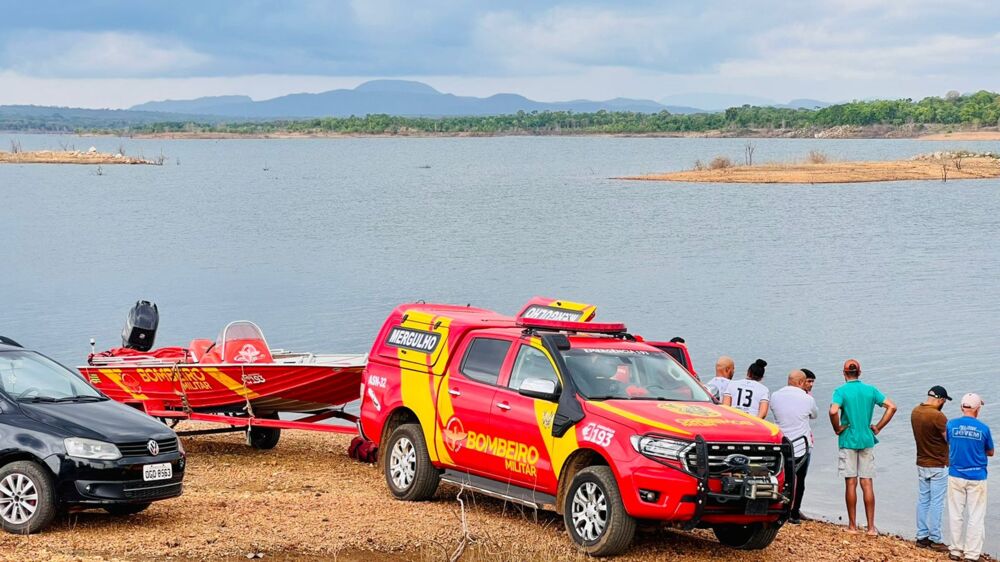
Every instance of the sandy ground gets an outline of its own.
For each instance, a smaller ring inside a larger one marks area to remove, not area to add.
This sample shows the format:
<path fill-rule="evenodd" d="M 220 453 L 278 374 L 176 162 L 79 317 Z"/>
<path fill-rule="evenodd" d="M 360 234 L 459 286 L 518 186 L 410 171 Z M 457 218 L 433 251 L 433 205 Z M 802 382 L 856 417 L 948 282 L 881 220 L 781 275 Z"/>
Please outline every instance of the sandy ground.
<path fill-rule="evenodd" d="M 42 151 L 5 152 L 0 151 L 0 163 L 21 164 L 77 164 L 100 165 L 123 164 L 157 164 L 153 161 L 143 158 L 95 152 L 69 151 Z"/>
<path fill-rule="evenodd" d="M 155 504 L 143 514 L 118 519 L 99 511 L 62 515 L 48 532 L 31 536 L 0 535 L 0 561 L 45 560 L 244 560 L 259 553 L 266 560 L 447 560 L 463 540 L 460 506 L 454 489 L 443 485 L 434 501 L 404 504 L 391 498 L 381 474 L 374 466 L 353 461 L 345 455 L 348 436 L 288 431 L 273 451 L 254 451 L 245 445 L 240 434 L 185 438 L 190 461 L 183 497 Z M 687 533 L 648 529 L 639 533 L 635 546 L 619 560 L 657 560 L 706 561 L 738 557 L 743 562 L 768 561 L 841 561 L 942 560 L 948 556 L 922 549 L 897 537 L 852 535 L 829 523 L 807 522 L 800 526 L 787 525 L 768 550 L 742 553 L 723 548 L 706 532 Z M 469 540 L 461 560 L 585 560 L 572 547 L 558 515 L 533 512 L 492 499 L 464 494 Z"/>
<path fill-rule="evenodd" d="M 995 141 L 1000 140 L 1000 131 L 965 131 L 963 132 L 958 132 L 931 134 L 917 137 L 917 140 L 950 141 L 950 140 L 961 141 Z"/>
<path fill-rule="evenodd" d="M 979 179 L 1000 177 L 1000 160 L 992 158 L 963 158 L 960 163 L 950 160 L 914 160 L 858 162 L 832 162 L 821 164 L 800 163 L 786 164 L 767 164 L 748 166 L 734 166 L 729 168 L 694 170 L 616 178 L 634 180 L 726 183 L 844 183 L 913 180 L 942 180 L 944 176 L 943 166 L 947 168 L 947 180 L 960 179 Z"/>

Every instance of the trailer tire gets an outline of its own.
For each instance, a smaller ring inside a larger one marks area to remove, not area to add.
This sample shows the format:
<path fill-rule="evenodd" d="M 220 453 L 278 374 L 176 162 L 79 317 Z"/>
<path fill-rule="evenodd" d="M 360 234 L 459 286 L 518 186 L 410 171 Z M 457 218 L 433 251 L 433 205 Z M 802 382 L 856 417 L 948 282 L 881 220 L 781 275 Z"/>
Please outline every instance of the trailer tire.
<path fill-rule="evenodd" d="M 565 498 L 563 513 L 565 525 L 574 544 L 587 555 L 598 557 L 615 555 L 627 549 L 633 541 L 636 530 L 636 521 L 626 511 L 612 470 L 607 466 L 590 466 L 579 471 L 573 478 Z M 578 526 L 584 525 L 583 532 L 595 536 L 584 536 Z"/>
<path fill-rule="evenodd" d="M 394 430 L 386 443 L 385 452 L 384 473 L 389 490 L 397 499 L 408 501 L 422 501 L 430 498 L 435 494 L 440 482 L 440 472 L 431 464 L 425 439 L 420 424 L 402 424 Z"/>
<path fill-rule="evenodd" d="M 150 507 L 151 503 L 139 503 L 135 504 L 128 504 L 108 505 L 103 508 L 106 512 L 113 516 L 128 516 L 140 513 Z"/>
<path fill-rule="evenodd" d="M 0 467 L 0 498 L 6 499 L 4 507 L 9 506 L 12 501 L 21 504 L 17 511 L 0 512 L 0 523 L 5 531 L 15 534 L 31 534 L 39 532 L 50 525 L 57 513 L 57 500 L 53 480 L 47 469 L 32 461 L 16 461 Z M 33 511 L 25 517 L 26 511 L 34 507 Z"/>
<path fill-rule="evenodd" d="M 281 433 L 281 428 L 277 428 L 254 426 L 250 426 L 247 431 L 247 440 L 249 445 L 255 449 L 262 450 L 269 450 L 274 448 L 278 444 Z"/>
<path fill-rule="evenodd" d="M 768 547 L 775 539 L 781 525 L 773 524 L 754 523 L 747 525 L 730 524 L 713 526 L 713 531 L 721 544 L 733 548 L 741 550 L 760 550 Z"/>

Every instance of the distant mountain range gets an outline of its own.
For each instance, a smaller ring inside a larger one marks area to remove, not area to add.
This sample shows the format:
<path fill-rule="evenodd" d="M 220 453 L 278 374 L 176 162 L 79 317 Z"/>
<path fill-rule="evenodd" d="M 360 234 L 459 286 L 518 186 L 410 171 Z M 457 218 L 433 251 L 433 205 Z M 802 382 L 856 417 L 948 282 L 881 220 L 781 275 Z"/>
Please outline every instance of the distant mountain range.
<path fill-rule="evenodd" d="M 189 100 L 173 100 L 146 102 L 129 108 L 135 111 L 198 114 L 248 119 L 364 116 L 368 114 L 385 114 L 405 116 L 476 116 L 510 114 L 520 111 L 558 111 L 595 112 L 600 110 L 654 113 L 665 110 L 675 113 L 684 114 L 703 112 L 700 108 L 672 105 L 664 105 L 651 100 L 619 98 L 603 101 L 576 100 L 563 102 L 538 102 L 516 94 L 498 94 L 483 98 L 442 93 L 430 86 L 421 82 L 397 80 L 374 80 L 362 84 L 353 89 L 340 89 L 319 93 L 306 93 L 292 94 L 257 102 L 246 96 L 228 96 L 206 97 Z"/>
<path fill-rule="evenodd" d="M 701 108 L 707 112 L 718 112 L 733 107 L 739 107 L 744 105 L 759 106 L 765 106 L 796 109 L 813 109 L 826 107 L 832 105 L 831 103 L 812 99 L 795 99 L 785 103 L 780 103 L 772 99 L 747 95 L 706 92 L 668 95 L 658 101 L 663 105 L 689 105 Z"/>

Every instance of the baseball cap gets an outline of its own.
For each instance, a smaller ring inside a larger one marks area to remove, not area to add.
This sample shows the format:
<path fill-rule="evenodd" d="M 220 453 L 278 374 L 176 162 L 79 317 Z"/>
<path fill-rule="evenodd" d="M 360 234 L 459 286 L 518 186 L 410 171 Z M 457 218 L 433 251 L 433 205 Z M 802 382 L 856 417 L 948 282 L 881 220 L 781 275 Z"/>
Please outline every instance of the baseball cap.
<path fill-rule="evenodd" d="M 980 407 L 985 404 L 985 403 L 979 395 L 974 393 L 968 393 L 963 396 L 961 402 L 961 406 L 965 408 L 969 408 L 976 409 Z"/>
<path fill-rule="evenodd" d="M 952 399 L 947 393 L 946 389 L 939 385 L 935 385 L 928 390 L 928 396 L 936 398 L 943 398 L 951 401 Z"/>
<path fill-rule="evenodd" d="M 843 369 L 845 374 L 861 374 L 861 368 L 860 364 L 857 360 L 853 359 L 849 359 L 845 361 Z"/>

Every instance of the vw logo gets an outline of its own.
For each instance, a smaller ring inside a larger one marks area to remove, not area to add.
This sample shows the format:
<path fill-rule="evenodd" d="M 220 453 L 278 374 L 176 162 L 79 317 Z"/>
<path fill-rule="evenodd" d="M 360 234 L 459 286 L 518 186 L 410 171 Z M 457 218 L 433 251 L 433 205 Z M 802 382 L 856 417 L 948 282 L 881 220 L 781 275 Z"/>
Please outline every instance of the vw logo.
<path fill-rule="evenodd" d="M 751 460 L 748 456 L 740 454 L 733 454 L 728 456 L 724 459 L 724 463 L 728 466 L 732 468 L 743 468 L 749 465 Z"/>
<path fill-rule="evenodd" d="M 147 444 L 147 448 L 151 455 L 154 456 L 158 455 L 160 449 L 158 443 L 154 440 L 150 440 Z"/>

